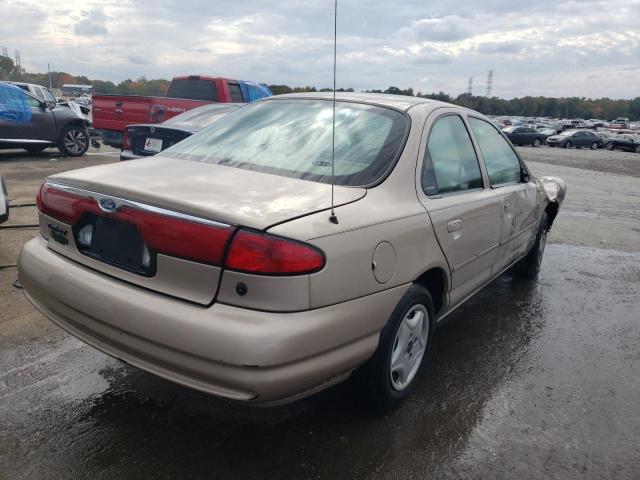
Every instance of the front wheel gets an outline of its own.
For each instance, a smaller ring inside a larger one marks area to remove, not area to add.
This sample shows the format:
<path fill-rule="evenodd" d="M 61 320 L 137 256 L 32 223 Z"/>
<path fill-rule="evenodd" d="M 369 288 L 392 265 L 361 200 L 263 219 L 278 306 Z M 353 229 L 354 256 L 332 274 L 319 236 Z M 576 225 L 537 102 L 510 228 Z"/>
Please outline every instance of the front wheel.
<path fill-rule="evenodd" d="M 533 278 L 539 273 L 544 252 L 546 245 L 547 236 L 549 228 L 547 212 L 543 212 L 535 242 L 531 250 L 526 257 L 525 257 L 516 264 L 516 270 L 523 275 Z"/>
<path fill-rule="evenodd" d="M 635 153 L 636 153 L 640 154 L 640 144 L 636 146 L 635 149 Z"/>
<path fill-rule="evenodd" d="M 593 142 L 591 146 L 592 151 L 593 150 L 597 150 L 598 148 L 598 144 L 597 142 Z"/>
<path fill-rule="evenodd" d="M 613 144 L 612 142 L 608 142 L 607 144 L 606 142 L 606 149 L 611 151 L 612 149 L 613 151 Z"/>
<path fill-rule="evenodd" d="M 569 141 L 568 141 L 564 144 L 564 148 L 568 149 L 572 147 L 572 143 Z"/>
<path fill-rule="evenodd" d="M 542 142 L 541 141 L 539 138 L 536 138 L 533 143 L 533 146 L 536 147 L 540 147 Z"/>
<path fill-rule="evenodd" d="M 378 347 L 373 357 L 357 373 L 356 377 L 361 380 L 368 399 L 377 411 L 382 412 L 390 409 L 399 404 L 415 387 L 429 351 L 435 322 L 435 318 L 432 297 L 425 287 L 413 284 L 407 291 L 394 310 L 387 324 L 382 330 Z"/>
<path fill-rule="evenodd" d="M 74 125 L 70 125 L 63 129 L 60 135 L 60 140 L 58 146 L 59 150 L 66 156 L 73 157 L 78 157 L 84 155 L 87 151 L 89 147 L 89 135 L 86 129 L 82 127 Z"/>

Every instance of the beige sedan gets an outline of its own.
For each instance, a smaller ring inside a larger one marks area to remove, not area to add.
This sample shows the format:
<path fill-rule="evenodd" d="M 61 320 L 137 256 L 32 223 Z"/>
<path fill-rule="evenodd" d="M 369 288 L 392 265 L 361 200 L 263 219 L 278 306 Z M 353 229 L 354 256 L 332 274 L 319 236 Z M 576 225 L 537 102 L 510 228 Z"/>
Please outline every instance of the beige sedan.
<path fill-rule="evenodd" d="M 138 367 L 181 384 L 233 400 L 263 404 L 283 403 L 311 394 L 355 374 L 362 380 L 362 391 L 381 408 L 392 406 L 409 394 L 427 360 L 434 328 L 453 310 L 511 266 L 530 276 L 538 273 L 548 232 L 565 195 L 565 182 L 556 178 L 534 178 L 502 133 L 481 114 L 452 105 L 419 98 L 360 94 L 338 94 L 335 110 L 335 159 L 332 176 L 332 99 L 326 94 L 275 96 L 241 108 L 193 136 L 151 158 L 72 171 L 48 177 L 37 194 L 41 235 L 25 244 L 19 260 L 19 277 L 31 302 L 56 324 L 94 347 Z"/>

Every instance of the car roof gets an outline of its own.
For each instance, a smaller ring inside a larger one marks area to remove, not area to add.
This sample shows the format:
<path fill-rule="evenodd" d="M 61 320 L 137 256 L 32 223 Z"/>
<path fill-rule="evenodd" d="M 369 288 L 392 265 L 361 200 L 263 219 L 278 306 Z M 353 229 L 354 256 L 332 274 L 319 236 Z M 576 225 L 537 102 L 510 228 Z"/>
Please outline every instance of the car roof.
<path fill-rule="evenodd" d="M 467 110 L 462 107 L 444 102 L 418 97 L 377 93 L 336 92 L 336 100 L 341 101 L 349 101 L 386 106 L 405 111 L 417 105 L 426 104 L 432 105 L 433 109 L 443 107 L 453 107 Z M 259 101 L 266 101 L 292 99 L 316 99 L 329 100 L 333 98 L 333 92 L 305 92 L 303 93 L 297 93 L 278 95 L 262 99 Z"/>

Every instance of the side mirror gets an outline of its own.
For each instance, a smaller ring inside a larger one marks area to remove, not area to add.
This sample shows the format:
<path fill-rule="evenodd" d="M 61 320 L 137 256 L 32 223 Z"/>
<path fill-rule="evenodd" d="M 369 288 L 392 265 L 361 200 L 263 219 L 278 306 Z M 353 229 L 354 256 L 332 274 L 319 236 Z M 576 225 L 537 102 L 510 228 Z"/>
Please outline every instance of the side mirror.
<path fill-rule="evenodd" d="M 4 180 L 0 176 L 0 224 L 6 222 L 9 217 L 9 199 L 8 194 Z"/>
<path fill-rule="evenodd" d="M 45 101 L 44 104 L 47 109 L 54 109 L 56 105 L 56 102 L 52 101 Z"/>

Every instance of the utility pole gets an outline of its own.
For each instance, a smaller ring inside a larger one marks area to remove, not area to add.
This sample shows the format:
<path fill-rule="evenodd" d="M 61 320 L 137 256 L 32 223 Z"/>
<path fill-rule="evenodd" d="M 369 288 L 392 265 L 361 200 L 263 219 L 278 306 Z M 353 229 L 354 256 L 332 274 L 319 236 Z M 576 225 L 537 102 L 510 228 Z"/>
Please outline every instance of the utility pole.
<path fill-rule="evenodd" d="M 49 83 L 49 87 L 51 90 L 52 86 L 52 81 L 51 74 L 50 65 L 48 62 L 48 67 Z"/>
<path fill-rule="evenodd" d="M 469 77 L 468 85 L 468 89 L 467 92 L 470 97 L 472 96 L 473 86 L 473 76 L 471 77 Z"/>
<path fill-rule="evenodd" d="M 487 98 L 492 98 L 492 93 L 493 81 L 494 71 L 490 70 L 488 74 L 487 84 L 486 95 Z"/>

